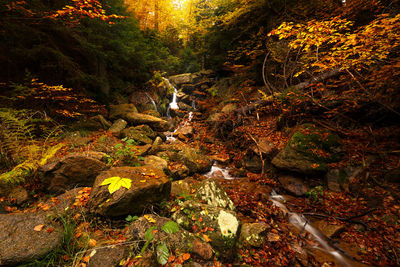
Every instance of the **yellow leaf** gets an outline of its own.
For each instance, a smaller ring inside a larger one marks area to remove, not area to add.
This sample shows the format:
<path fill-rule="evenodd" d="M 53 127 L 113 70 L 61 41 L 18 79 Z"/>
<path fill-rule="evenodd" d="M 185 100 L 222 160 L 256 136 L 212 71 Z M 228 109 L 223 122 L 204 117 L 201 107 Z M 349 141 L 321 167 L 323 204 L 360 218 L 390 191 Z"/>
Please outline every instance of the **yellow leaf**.
<path fill-rule="evenodd" d="M 151 223 L 155 223 L 156 221 L 149 215 L 144 215 L 144 217 L 147 221 Z"/>
<path fill-rule="evenodd" d="M 109 183 L 108 189 L 110 194 L 112 194 L 116 191 L 120 189 L 121 187 L 125 187 L 126 189 L 130 189 L 132 180 L 128 178 L 123 178 L 119 177 L 115 176 L 117 177 L 111 177 L 104 180 L 100 185 L 108 185 Z"/>

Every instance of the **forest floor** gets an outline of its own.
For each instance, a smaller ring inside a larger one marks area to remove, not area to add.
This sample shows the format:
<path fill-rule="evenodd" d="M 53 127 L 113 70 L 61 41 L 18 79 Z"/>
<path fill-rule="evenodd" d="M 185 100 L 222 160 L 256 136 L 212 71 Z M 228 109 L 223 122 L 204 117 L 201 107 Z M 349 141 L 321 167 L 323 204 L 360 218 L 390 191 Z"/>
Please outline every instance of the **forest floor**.
<path fill-rule="evenodd" d="M 323 223 L 335 226 L 338 231 L 327 240 L 331 246 L 347 255 L 350 266 L 363 266 L 363 264 L 374 266 L 400 266 L 400 188 L 398 183 L 383 179 L 389 171 L 400 167 L 400 144 L 397 138 L 400 134 L 400 127 L 396 126 L 376 128 L 366 127 L 349 129 L 345 131 L 333 129 L 325 125 L 330 130 L 336 131 L 341 138 L 345 148 L 345 157 L 334 166 L 339 167 L 354 163 L 362 165 L 362 170 L 351 182 L 346 190 L 335 192 L 327 189 L 321 177 L 311 177 L 306 181 L 311 189 L 306 196 L 298 197 L 291 195 L 282 187 L 277 178 L 276 169 L 269 163 L 270 159 L 266 159 L 264 173 L 243 172 L 239 174 L 232 170 L 232 177 L 240 177 L 233 179 L 226 179 L 217 173 L 213 178 L 217 179 L 225 189 L 235 204 L 238 217 L 243 223 L 264 222 L 271 228 L 265 243 L 260 247 L 238 247 L 238 256 L 234 263 L 210 262 L 208 266 L 233 266 L 237 264 L 247 264 L 253 266 L 335 266 L 335 259 L 330 255 L 315 248 L 318 244 L 307 231 L 299 230 L 290 223 L 287 215 L 271 201 L 272 189 L 286 198 L 285 205 L 290 212 L 304 215 L 311 224 Z M 224 169 L 238 170 L 248 148 L 261 138 L 266 138 L 280 150 L 285 146 L 293 133 L 293 129 L 287 127 L 277 128 L 278 116 L 270 112 L 267 107 L 259 109 L 256 114 L 245 117 L 241 126 L 228 133 L 225 138 L 220 138 L 220 134 L 206 122 L 209 111 L 206 106 L 201 113 L 196 111 L 190 124 L 194 129 L 194 136 L 190 138 L 182 138 L 182 142 L 207 152 L 208 156 L 219 161 Z M 126 221 L 122 219 L 112 221 L 106 218 L 97 217 L 83 218 L 78 211 L 74 217 L 75 223 L 74 237 L 79 238 L 83 232 L 99 242 L 106 240 L 116 243 L 124 242 L 123 228 Z M 54 197 L 40 191 L 40 184 L 35 180 L 23 186 L 31 192 L 37 192 L 27 208 L 46 210 L 46 202 Z M 104 131 L 89 133 L 89 143 L 94 144 L 104 135 L 114 138 L 108 145 L 112 148 L 121 141 Z M 58 157 L 71 153 L 89 150 L 87 146 L 76 147 L 70 146 L 59 152 Z M 81 192 L 75 206 L 85 207 L 90 191 L 89 189 Z M 5 208 L 9 212 L 18 212 L 18 207 L 10 205 Z M 200 181 L 207 178 L 197 173 L 193 178 Z M 71 256 L 64 255 L 64 262 L 71 262 Z M 8 203 L 12 200 L 1 197 L 0 201 Z M 180 262 L 172 259 L 169 264 Z"/>

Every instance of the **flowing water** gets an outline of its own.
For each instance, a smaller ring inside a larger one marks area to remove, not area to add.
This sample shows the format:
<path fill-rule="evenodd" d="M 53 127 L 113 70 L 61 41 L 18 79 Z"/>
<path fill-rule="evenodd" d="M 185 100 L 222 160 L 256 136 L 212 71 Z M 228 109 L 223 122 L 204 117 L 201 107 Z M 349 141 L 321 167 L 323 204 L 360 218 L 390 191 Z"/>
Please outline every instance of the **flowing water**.
<path fill-rule="evenodd" d="M 149 99 L 154 107 L 155 111 L 159 112 L 158 111 L 158 110 L 157 106 L 155 102 L 151 96 L 149 94 L 145 93 L 146 95 Z"/>
<path fill-rule="evenodd" d="M 285 198 L 277 193 L 273 190 L 271 191 L 270 199 L 274 205 L 280 208 L 284 213 L 288 215 L 289 221 L 291 224 L 301 231 L 305 231 L 311 234 L 312 237 L 317 241 L 319 245 L 317 248 L 333 256 L 339 265 L 345 267 L 349 267 L 353 266 L 345 257 L 341 252 L 329 245 L 326 238 L 322 233 L 312 226 L 304 216 L 293 212 L 290 212 L 284 204 Z"/>
<path fill-rule="evenodd" d="M 175 86 L 172 85 L 170 81 L 166 78 L 163 78 L 169 88 L 173 88 L 174 90 L 172 100 L 169 104 L 167 111 L 167 117 L 170 118 L 170 109 L 179 109 L 177 95 L 178 92 Z"/>
<path fill-rule="evenodd" d="M 225 179 L 227 180 L 231 180 L 236 179 L 230 175 L 229 172 L 229 168 L 220 167 L 215 161 L 211 169 L 208 173 L 205 174 L 205 176 L 211 178 L 215 176 L 221 176 Z"/>
<path fill-rule="evenodd" d="M 326 253 L 331 255 L 336 261 L 339 266 L 345 267 L 349 267 L 353 266 L 347 258 L 339 251 L 333 247 L 327 242 L 327 238 L 318 230 L 312 226 L 304 216 L 293 212 L 290 212 L 285 205 L 285 198 L 272 190 L 270 197 L 270 199 L 274 205 L 280 208 L 284 213 L 288 215 L 289 223 L 301 231 L 307 231 L 319 245 L 314 247 Z M 229 174 L 229 168 L 220 167 L 215 162 L 211 169 L 205 176 L 210 178 L 215 176 L 219 177 L 223 176 L 224 180 L 225 179 L 229 180 L 236 179 Z"/>

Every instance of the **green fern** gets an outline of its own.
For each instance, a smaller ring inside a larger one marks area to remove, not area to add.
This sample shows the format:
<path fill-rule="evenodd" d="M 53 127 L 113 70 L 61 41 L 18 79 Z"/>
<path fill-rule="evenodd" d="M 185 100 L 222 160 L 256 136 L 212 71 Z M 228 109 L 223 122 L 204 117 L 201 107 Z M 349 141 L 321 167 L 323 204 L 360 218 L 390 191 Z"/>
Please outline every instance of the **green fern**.
<path fill-rule="evenodd" d="M 33 126 L 27 123 L 28 121 L 20 116 L 17 111 L 10 109 L 4 109 L 0 111 L 0 153 L 7 158 L 6 159 L 15 164 L 18 160 L 21 152 L 24 148 L 24 146 L 34 144 L 34 140 L 32 134 Z"/>
<path fill-rule="evenodd" d="M 0 153 L 1 161 L 6 168 L 9 169 L 14 166 L 11 170 L 0 175 L 0 184 L 16 184 L 24 181 L 30 175 L 37 170 L 38 167 L 46 164 L 47 160 L 55 155 L 56 153 L 63 145 L 51 146 L 47 145 L 47 143 L 62 132 L 60 125 L 54 125 L 46 126 L 41 124 L 40 132 L 42 133 L 41 138 L 43 142 L 39 145 L 33 133 L 35 129 L 33 117 L 39 113 L 29 110 L 0 109 Z"/>

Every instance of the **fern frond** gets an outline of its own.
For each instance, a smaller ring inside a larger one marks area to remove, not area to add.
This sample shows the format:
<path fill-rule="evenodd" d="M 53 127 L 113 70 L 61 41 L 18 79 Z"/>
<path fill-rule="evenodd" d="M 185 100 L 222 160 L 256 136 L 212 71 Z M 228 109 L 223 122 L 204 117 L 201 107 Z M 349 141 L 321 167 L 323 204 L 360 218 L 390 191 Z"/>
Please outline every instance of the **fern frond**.
<path fill-rule="evenodd" d="M 0 185 L 15 184 L 17 184 L 21 182 L 24 182 L 26 178 L 27 177 L 34 171 L 38 168 L 38 164 L 34 162 L 26 161 L 22 163 L 13 168 L 11 171 L 4 173 L 0 175 Z"/>

